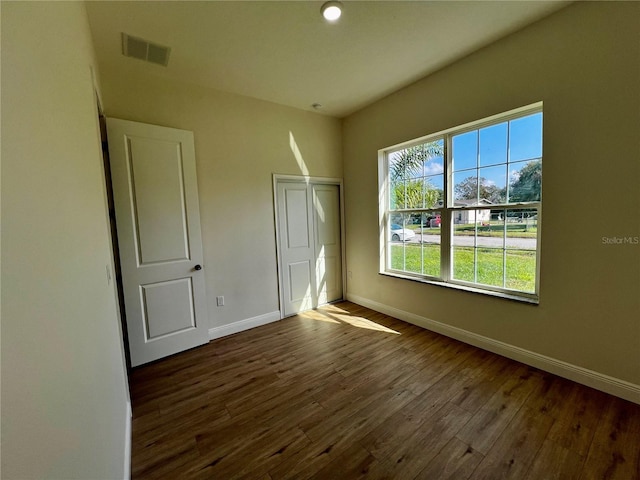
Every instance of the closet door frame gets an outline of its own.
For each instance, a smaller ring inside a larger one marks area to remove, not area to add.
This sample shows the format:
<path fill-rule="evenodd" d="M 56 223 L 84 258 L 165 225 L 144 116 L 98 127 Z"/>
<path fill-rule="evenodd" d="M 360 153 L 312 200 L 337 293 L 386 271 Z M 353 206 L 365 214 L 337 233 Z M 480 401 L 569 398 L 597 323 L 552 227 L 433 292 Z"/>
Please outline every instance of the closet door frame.
<path fill-rule="evenodd" d="M 345 225 L 344 202 L 344 190 L 342 178 L 324 177 L 295 175 L 281 174 L 273 174 L 273 194 L 274 216 L 274 224 L 276 236 L 276 258 L 278 281 L 278 290 L 280 317 L 285 318 L 284 306 L 283 271 L 281 248 L 281 238 L 280 225 L 278 211 L 278 183 L 303 183 L 307 185 L 334 185 L 338 187 L 339 193 L 339 200 L 341 255 L 342 298 L 346 299 L 347 274 L 346 265 Z"/>

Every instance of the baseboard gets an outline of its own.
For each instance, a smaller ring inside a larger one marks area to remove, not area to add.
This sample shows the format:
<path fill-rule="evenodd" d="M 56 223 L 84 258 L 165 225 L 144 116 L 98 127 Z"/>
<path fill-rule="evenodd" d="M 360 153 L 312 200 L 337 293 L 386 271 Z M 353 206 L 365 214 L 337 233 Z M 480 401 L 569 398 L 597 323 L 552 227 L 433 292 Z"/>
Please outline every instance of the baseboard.
<path fill-rule="evenodd" d="M 211 340 L 227 336 L 270 323 L 277 321 L 281 319 L 281 314 L 279 310 L 272 312 L 242 320 L 229 324 L 216 327 L 209 329 L 209 339 Z"/>
<path fill-rule="evenodd" d="M 124 453 L 124 480 L 130 480 L 131 476 L 131 463 L 132 441 L 132 409 L 131 402 L 128 398 L 127 403 L 126 413 L 125 436 L 125 440 L 124 444 L 125 448 Z"/>
<path fill-rule="evenodd" d="M 389 306 L 369 299 L 348 293 L 346 297 L 349 301 L 446 336 L 540 369 L 638 404 L 640 404 L 640 386 L 629 382 L 524 349 L 424 317 Z"/>

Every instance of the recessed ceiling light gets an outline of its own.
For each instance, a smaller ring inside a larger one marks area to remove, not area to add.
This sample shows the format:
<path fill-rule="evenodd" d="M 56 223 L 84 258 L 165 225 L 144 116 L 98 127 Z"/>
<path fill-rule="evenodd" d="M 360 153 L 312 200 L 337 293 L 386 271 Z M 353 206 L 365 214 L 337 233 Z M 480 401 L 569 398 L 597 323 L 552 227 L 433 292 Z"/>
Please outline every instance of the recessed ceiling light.
<path fill-rule="evenodd" d="M 322 108 L 322 104 L 316 102 L 312 104 L 312 108 L 315 108 L 313 109 L 318 110 Z"/>
<path fill-rule="evenodd" d="M 338 1 L 328 1 L 322 5 L 321 10 L 323 16 L 326 20 L 331 21 L 335 21 L 339 19 L 341 15 L 342 11 L 342 4 Z"/>

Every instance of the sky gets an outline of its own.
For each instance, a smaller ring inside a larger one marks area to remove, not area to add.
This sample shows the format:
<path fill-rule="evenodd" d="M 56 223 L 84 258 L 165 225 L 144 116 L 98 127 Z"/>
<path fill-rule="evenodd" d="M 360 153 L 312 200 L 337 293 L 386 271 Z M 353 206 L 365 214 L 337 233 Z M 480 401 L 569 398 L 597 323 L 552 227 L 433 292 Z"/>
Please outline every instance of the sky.
<path fill-rule="evenodd" d="M 521 168 L 533 159 L 542 158 L 542 112 L 453 136 L 452 141 L 452 152 L 454 179 L 455 184 L 470 176 L 475 176 L 475 168 L 479 168 L 479 176 L 485 178 L 492 184 L 502 188 L 506 186 L 507 178 L 515 181 Z"/>

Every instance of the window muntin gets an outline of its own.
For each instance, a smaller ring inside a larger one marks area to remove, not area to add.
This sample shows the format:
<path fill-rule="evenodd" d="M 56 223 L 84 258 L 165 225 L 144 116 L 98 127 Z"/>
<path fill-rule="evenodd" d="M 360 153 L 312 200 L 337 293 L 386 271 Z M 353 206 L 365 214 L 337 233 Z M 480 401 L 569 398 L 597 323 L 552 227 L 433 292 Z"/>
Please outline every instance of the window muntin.
<path fill-rule="evenodd" d="M 542 105 L 535 105 L 456 129 L 381 151 L 382 155 L 384 188 L 390 198 L 384 210 L 386 233 L 384 237 L 386 258 L 381 265 L 383 272 L 472 287 L 536 300 L 539 256 L 539 221 L 541 209 L 542 147 Z"/>

